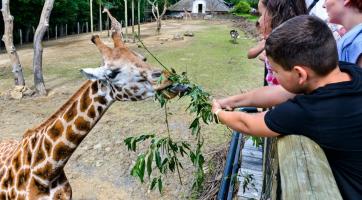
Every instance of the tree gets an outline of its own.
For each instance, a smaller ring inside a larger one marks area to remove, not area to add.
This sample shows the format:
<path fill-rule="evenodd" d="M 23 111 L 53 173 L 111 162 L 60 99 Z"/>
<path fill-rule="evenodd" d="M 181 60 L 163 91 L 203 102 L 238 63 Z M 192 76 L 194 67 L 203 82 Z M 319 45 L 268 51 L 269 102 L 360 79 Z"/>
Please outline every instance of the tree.
<path fill-rule="evenodd" d="M 53 8 L 54 0 L 46 0 L 44 4 L 40 19 L 34 37 L 34 51 L 33 64 L 34 82 L 35 88 L 38 94 L 42 95 L 46 95 L 47 94 L 44 82 L 42 70 L 42 60 L 43 48 L 41 43 L 46 30 L 49 26 L 49 20 L 51 12 Z"/>
<path fill-rule="evenodd" d="M 124 7 L 124 11 L 125 17 L 124 22 L 125 20 L 125 40 L 127 43 L 128 39 L 128 14 L 127 10 L 128 12 L 127 0 L 124 0 L 124 5 L 125 3 Z"/>
<path fill-rule="evenodd" d="M 167 4 L 168 4 L 167 0 L 163 0 L 162 4 L 164 5 L 160 5 L 159 5 L 159 1 L 158 3 L 157 0 L 150 1 L 152 0 L 147 0 L 148 2 L 152 7 L 152 13 L 155 19 L 157 24 L 156 31 L 157 34 L 160 34 L 161 26 L 161 22 L 162 18 L 166 12 L 167 8 Z M 163 6 L 163 9 L 161 15 L 159 11 L 159 6 L 162 7 Z"/>
<path fill-rule="evenodd" d="M 13 25 L 14 17 L 11 15 L 10 10 L 9 0 L 3 0 L 2 3 L 2 11 L 4 22 L 4 34 L 2 40 L 3 40 L 11 62 L 12 67 L 14 76 L 15 85 L 25 85 L 25 80 L 23 74 L 23 70 L 15 47 L 13 41 Z"/>
<path fill-rule="evenodd" d="M 91 27 L 91 31 L 93 34 L 93 10 L 92 6 L 93 2 L 92 1 L 94 0 L 89 0 L 90 12 Z"/>

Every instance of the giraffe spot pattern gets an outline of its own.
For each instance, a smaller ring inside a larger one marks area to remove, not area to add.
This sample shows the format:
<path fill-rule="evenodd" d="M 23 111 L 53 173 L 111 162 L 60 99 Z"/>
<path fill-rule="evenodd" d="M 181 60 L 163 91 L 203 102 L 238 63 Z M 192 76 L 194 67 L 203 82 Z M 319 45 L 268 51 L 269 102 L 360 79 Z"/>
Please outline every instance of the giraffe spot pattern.
<path fill-rule="evenodd" d="M 86 121 L 83 117 L 78 117 L 75 121 L 74 123 L 77 129 L 81 131 L 86 131 L 90 130 L 91 127 L 90 122 Z"/>
<path fill-rule="evenodd" d="M 68 110 L 63 117 L 67 122 L 69 122 L 74 119 L 77 114 L 77 102 L 78 101 L 74 102 L 70 108 Z"/>
<path fill-rule="evenodd" d="M 51 152 L 52 144 L 47 138 L 44 138 L 44 142 L 43 142 L 45 150 L 48 156 L 50 156 Z"/>
<path fill-rule="evenodd" d="M 99 104 L 106 105 L 107 103 L 107 99 L 103 96 L 98 96 L 97 97 L 96 96 L 94 100 L 96 100 L 94 101 L 101 103 Z"/>
<path fill-rule="evenodd" d="M 54 179 L 58 174 L 59 170 L 55 170 L 53 169 L 53 165 L 51 163 L 47 162 L 44 167 L 40 168 L 33 172 L 34 174 L 44 180 L 50 180 L 50 181 Z"/>
<path fill-rule="evenodd" d="M 90 118 L 94 119 L 96 117 L 96 113 L 94 107 L 95 106 L 91 106 L 88 111 L 87 116 Z"/>
<path fill-rule="evenodd" d="M 90 105 L 91 104 L 91 100 L 89 96 L 89 88 L 87 89 L 86 90 L 82 96 L 80 100 L 80 110 L 81 112 L 85 112 Z"/>
<path fill-rule="evenodd" d="M 33 165 L 34 166 L 43 161 L 44 159 L 45 161 L 46 156 L 45 158 L 45 154 L 42 148 L 42 146 L 38 146 L 40 147 L 38 148 L 36 153 L 34 154 L 35 158 Z"/>
<path fill-rule="evenodd" d="M 77 145 L 80 144 L 80 143 L 83 139 L 85 137 L 79 134 L 76 134 L 73 129 L 72 126 L 68 126 L 66 132 L 66 139 L 71 142 Z"/>
<path fill-rule="evenodd" d="M 16 182 L 16 188 L 20 191 L 24 191 L 26 188 L 26 186 L 30 176 L 30 169 L 22 169 L 18 174 Z"/>
<path fill-rule="evenodd" d="M 16 172 L 18 171 L 21 165 L 21 151 L 20 151 L 15 155 L 17 156 L 14 156 L 12 163 Z"/>
<path fill-rule="evenodd" d="M 93 82 L 91 86 L 92 92 L 93 95 L 97 93 L 98 91 L 98 83 L 97 82 Z"/>
<path fill-rule="evenodd" d="M 54 147 L 53 152 L 54 150 L 53 154 L 53 158 L 56 162 L 57 161 L 63 160 L 69 158 L 70 154 L 76 149 L 73 149 L 68 146 L 62 142 L 61 142 L 55 146 Z"/>
<path fill-rule="evenodd" d="M 63 125 L 60 120 L 57 120 L 53 126 L 49 129 L 48 134 L 53 141 L 56 141 L 62 134 L 64 130 Z"/>
<path fill-rule="evenodd" d="M 43 196 L 49 196 L 50 190 L 48 186 L 43 184 L 34 178 L 32 178 L 30 182 L 30 192 L 32 196 L 29 197 L 29 199 L 38 199 Z"/>

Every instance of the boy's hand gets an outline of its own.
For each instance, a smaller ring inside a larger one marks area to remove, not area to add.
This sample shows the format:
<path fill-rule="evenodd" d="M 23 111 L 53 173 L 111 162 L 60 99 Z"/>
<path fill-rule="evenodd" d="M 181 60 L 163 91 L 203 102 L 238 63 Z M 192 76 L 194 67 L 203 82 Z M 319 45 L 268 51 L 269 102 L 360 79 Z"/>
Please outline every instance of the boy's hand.
<path fill-rule="evenodd" d="M 229 104 L 229 100 L 226 98 L 222 99 L 218 99 L 215 101 L 219 104 L 220 108 L 230 111 L 234 110 L 233 109 Z"/>
<path fill-rule="evenodd" d="M 222 109 L 222 108 L 218 101 L 214 99 L 212 103 L 212 113 L 215 113 L 217 110 Z"/>

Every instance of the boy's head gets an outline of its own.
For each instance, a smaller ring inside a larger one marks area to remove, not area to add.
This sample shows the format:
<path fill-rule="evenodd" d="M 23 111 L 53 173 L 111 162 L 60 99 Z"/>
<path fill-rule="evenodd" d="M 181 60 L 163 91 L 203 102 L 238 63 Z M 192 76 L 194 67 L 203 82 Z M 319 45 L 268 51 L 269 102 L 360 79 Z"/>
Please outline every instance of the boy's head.
<path fill-rule="evenodd" d="M 296 93 L 305 93 L 313 79 L 323 78 L 336 68 L 338 63 L 338 56 L 336 44 L 332 33 L 326 24 L 318 18 L 306 15 L 298 16 L 287 21 L 275 29 L 270 35 L 266 41 L 265 48 L 267 57 L 278 80 L 281 85 L 291 92 Z"/>

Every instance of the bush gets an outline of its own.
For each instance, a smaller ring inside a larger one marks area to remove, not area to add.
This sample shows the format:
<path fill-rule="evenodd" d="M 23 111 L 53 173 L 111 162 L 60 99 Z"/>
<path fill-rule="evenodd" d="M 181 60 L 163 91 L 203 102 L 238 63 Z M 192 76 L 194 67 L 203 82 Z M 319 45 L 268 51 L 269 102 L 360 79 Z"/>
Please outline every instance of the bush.
<path fill-rule="evenodd" d="M 253 8 L 257 9 L 258 7 L 258 0 L 246 0 L 252 8 Z"/>
<path fill-rule="evenodd" d="M 243 0 L 242 0 L 237 4 L 235 5 L 231 12 L 237 14 L 248 14 L 250 12 L 251 8 L 251 7 L 248 2 L 247 2 Z"/>

